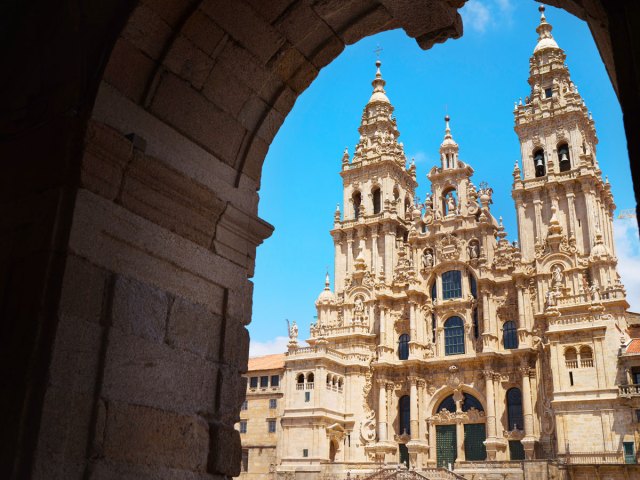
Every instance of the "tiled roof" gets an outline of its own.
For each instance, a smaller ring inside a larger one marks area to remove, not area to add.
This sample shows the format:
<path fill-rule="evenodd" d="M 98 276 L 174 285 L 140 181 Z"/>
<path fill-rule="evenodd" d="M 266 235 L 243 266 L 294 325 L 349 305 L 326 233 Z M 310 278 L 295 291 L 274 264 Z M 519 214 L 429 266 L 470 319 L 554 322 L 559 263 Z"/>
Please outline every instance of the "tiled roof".
<path fill-rule="evenodd" d="M 633 338 L 627 347 L 625 353 L 630 354 L 630 353 L 635 354 L 640 353 L 640 338 L 635 338 L 634 340 Z"/>
<path fill-rule="evenodd" d="M 285 353 L 279 354 L 273 354 L 259 357 L 249 358 L 248 367 L 248 371 L 268 370 L 275 369 L 280 369 L 284 368 L 284 363 Z"/>

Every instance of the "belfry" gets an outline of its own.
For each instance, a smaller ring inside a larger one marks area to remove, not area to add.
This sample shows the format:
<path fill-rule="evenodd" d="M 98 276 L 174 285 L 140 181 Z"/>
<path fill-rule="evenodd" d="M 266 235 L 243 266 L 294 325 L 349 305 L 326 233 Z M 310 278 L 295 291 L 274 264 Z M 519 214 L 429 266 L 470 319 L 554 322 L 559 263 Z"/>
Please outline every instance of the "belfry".
<path fill-rule="evenodd" d="M 334 291 L 328 278 L 316 304 L 318 315 L 306 347 L 299 347 L 294 334 L 284 361 L 283 406 L 276 467 L 278 474 L 312 475 L 369 473 L 385 465 L 403 465 L 427 477 L 452 470 L 466 478 L 484 478 L 488 468 L 513 468 L 515 478 L 537 478 L 534 467 L 544 460 L 558 465 L 595 455 L 609 464 L 635 457 L 636 436 L 640 366 L 630 325 L 638 322 L 638 315 L 630 313 L 617 269 L 612 224 L 615 207 L 609 183 L 604 181 L 596 156 L 597 138 L 593 119 L 569 74 L 563 50 L 556 44 L 542 6 L 537 43 L 530 61 L 530 94 L 514 108 L 515 130 L 521 144 L 521 161 L 514 166 L 512 192 L 518 220 L 517 242 L 509 241 L 501 219 L 491 210 L 493 190 L 485 183 L 473 184 L 474 171 L 454 138 L 451 118 L 446 115 L 439 163 L 428 172 L 429 188 L 419 203 L 415 164 L 408 165 L 378 60 L 371 96 L 362 113 L 358 142 L 352 157 L 346 149 L 342 158 L 343 209 L 337 208 L 331 233 L 335 248 Z"/>

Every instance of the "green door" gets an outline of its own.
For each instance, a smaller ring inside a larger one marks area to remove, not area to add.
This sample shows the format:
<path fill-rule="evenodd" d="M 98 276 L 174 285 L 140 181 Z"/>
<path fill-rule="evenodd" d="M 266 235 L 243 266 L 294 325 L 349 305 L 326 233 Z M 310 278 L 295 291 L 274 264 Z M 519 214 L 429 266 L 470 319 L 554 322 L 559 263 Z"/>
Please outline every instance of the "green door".
<path fill-rule="evenodd" d="M 409 462 L 409 454 L 407 446 L 404 444 L 399 444 L 399 451 L 400 463 L 405 465 L 407 469 L 410 467 Z"/>
<path fill-rule="evenodd" d="M 525 460 L 525 454 L 523 446 L 520 440 L 511 440 L 508 442 L 509 444 L 510 460 Z"/>
<path fill-rule="evenodd" d="M 464 437 L 465 461 L 471 461 L 486 460 L 486 449 L 483 442 L 486 440 L 486 433 L 485 424 L 464 424 Z"/>
<path fill-rule="evenodd" d="M 623 442 L 623 446 L 625 461 L 626 464 L 634 464 L 636 463 L 634 443 L 632 442 Z"/>
<path fill-rule="evenodd" d="M 438 467 L 448 467 L 449 464 L 453 465 L 457 457 L 457 448 L 456 425 L 436 425 L 436 445 L 437 463 Z"/>

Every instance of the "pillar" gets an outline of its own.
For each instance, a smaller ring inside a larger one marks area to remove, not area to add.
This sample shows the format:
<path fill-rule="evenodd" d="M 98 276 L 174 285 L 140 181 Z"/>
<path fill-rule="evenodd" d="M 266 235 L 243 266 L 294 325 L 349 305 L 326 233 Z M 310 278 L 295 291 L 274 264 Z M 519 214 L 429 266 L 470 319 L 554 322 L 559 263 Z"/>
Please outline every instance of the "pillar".
<path fill-rule="evenodd" d="M 494 383 L 494 372 L 489 369 L 485 369 L 483 373 L 485 380 L 486 408 L 486 419 L 487 441 L 485 442 L 487 454 L 489 460 L 495 460 L 496 458 L 497 445 L 496 438 L 497 440 L 496 422 L 494 396 L 495 398 Z"/>
<path fill-rule="evenodd" d="M 353 269 L 353 241 L 354 233 L 352 230 L 347 232 L 347 248 L 346 263 L 347 261 L 346 270 L 348 275 Z"/>
<path fill-rule="evenodd" d="M 417 378 L 412 377 L 409 378 L 410 384 L 410 427 L 411 433 L 410 435 L 412 440 L 417 440 L 419 437 L 418 407 Z"/>
<path fill-rule="evenodd" d="M 385 442 L 387 439 L 387 412 L 386 389 L 386 382 L 379 380 L 378 383 L 379 390 L 378 411 L 378 442 Z"/>
<path fill-rule="evenodd" d="M 386 223 L 384 226 L 384 263 L 385 279 L 387 283 L 391 283 L 393 276 L 393 252 L 395 244 L 395 227 Z"/>
<path fill-rule="evenodd" d="M 386 308 L 380 305 L 379 333 L 379 344 L 382 345 L 386 345 L 386 317 L 385 312 Z"/>
<path fill-rule="evenodd" d="M 525 452 L 526 459 L 529 460 L 533 459 L 533 455 L 535 444 L 535 440 L 533 428 L 533 411 L 531 394 L 530 373 L 530 368 L 527 366 L 521 366 L 522 380 L 522 396 L 525 438 L 523 438 L 522 442 Z"/>
<path fill-rule="evenodd" d="M 371 237 L 372 241 L 371 252 L 371 271 L 375 277 L 378 275 L 378 226 L 374 225 L 369 228 L 371 228 Z"/>
<path fill-rule="evenodd" d="M 415 315 L 416 305 L 413 301 L 409 301 L 409 310 L 410 332 L 410 339 L 411 341 L 415 341 L 417 340 L 416 335 L 416 320 Z"/>

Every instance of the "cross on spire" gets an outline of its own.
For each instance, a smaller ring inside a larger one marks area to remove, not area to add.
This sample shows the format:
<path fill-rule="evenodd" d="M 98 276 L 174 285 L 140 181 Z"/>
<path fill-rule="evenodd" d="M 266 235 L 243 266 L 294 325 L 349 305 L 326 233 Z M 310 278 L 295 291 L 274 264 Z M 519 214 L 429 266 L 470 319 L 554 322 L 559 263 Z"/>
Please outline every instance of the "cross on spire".
<path fill-rule="evenodd" d="M 383 50 L 383 48 L 381 48 L 379 44 L 378 44 L 374 50 L 375 55 L 376 53 L 376 58 L 379 59 L 380 55 L 380 54 Z"/>

